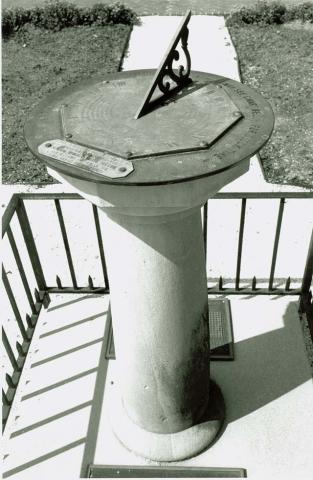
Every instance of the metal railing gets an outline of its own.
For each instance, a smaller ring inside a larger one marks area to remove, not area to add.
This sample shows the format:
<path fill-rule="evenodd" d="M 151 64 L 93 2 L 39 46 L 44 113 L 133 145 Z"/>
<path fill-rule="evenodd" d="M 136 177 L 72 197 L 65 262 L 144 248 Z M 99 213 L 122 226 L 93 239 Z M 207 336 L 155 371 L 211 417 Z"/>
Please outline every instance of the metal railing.
<path fill-rule="evenodd" d="M 223 276 L 219 277 L 217 286 L 208 289 L 208 293 L 217 294 L 227 294 L 280 295 L 308 295 L 312 279 L 312 268 L 310 267 L 311 257 L 313 249 L 311 235 L 311 242 L 308 249 L 308 256 L 302 279 L 302 283 L 300 288 L 291 288 L 291 276 L 287 276 L 284 287 L 274 286 L 276 264 L 281 234 L 281 230 L 286 199 L 313 199 L 313 193 L 309 192 L 301 193 L 296 192 L 292 193 L 288 192 L 261 193 L 257 192 L 241 193 L 228 193 L 219 193 L 213 198 L 218 200 L 226 199 L 241 200 L 241 206 L 239 228 L 237 252 L 236 264 L 235 287 L 228 288 L 223 286 L 224 282 Z M 242 256 L 244 240 L 244 234 L 247 200 L 259 200 L 261 199 L 270 199 L 279 201 L 279 208 L 276 223 L 274 241 L 271 258 L 271 263 L 269 275 L 267 282 L 267 287 L 257 288 L 257 276 L 252 276 L 249 287 L 240 287 L 241 277 Z M 208 202 L 204 207 L 204 234 L 205 252 L 207 252 L 207 228 L 208 214 L 207 216 Z"/>
<path fill-rule="evenodd" d="M 18 303 L 17 296 L 12 288 L 5 266 L 2 267 L 2 277 L 4 286 L 22 342 L 15 342 L 15 349 L 5 327 L 2 328 L 3 345 L 11 368 L 11 373 L 5 373 L 7 389 L 2 391 L 3 399 L 3 423 L 7 420 L 14 397 L 17 385 L 38 318 L 42 307 L 48 307 L 50 299 L 49 294 L 58 293 L 95 293 L 109 294 L 109 283 L 97 206 L 91 205 L 91 218 L 94 224 L 103 280 L 100 285 L 95 285 L 91 275 L 86 279 L 86 285 L 80 285 L 77 278 L 66 222 L 63 214 L 62 203 L 68 200 L 78 200 L 85 202 L 78 194 L 57 194 L 37 193 L 35 194 L 14 194 L 3 216 L 3 224 L 2 237 L 6 236 L 15 260 L 17 269 L 28 303 L 28 312 L 21 312 Z M 303 266 L 303 276 L 301 280 L 301 286 L 293 287 L 291 283 L 291 275 L 286 278 L 283 287 L 275 285 L 275 270 L 280 243 L 285 204 L 286 199 L 313 199 L 313 193 L 280 193 L 218 193 L 213 200 L 236 200 L 241 202 L 235 275 L 233 287 L 226 287 L 223 276 L 218 277 L 215 287 L 208 287 L 208 294 L 291 295 L 298 295 L 300 299 L 300 305 L 301 311 L 306 313 L 312 321 L 312 296 L 310 292 L 313 270 L 313 233 L 309 245 L 306 262 Z M 245 227 L 247 202 L 259 199 L 269 199 L 279 204 L 272 250 L 269 275 L 266 280 L 267 286 L 260 287 L 255 276 L 250 279 L 249 286 L 241 286 L 242 255 L 245 243 Z M 42 264 L 25 204 L 28 200 L 53 201 L 71 280 L 71 285 L 63 285 L 60 275 L 56 275 L 55 284 L 47 284 L 46 277 Z M 17 218 L 25 245 L 36 284 L 32 286 L 30 282 L 20 254 L 20 247 L 17 243 L 11 225 L 12 217 Z M 208 208 L 208 202 L 203 208 L 203 231 L 205 250 L 207 254 Z"/>

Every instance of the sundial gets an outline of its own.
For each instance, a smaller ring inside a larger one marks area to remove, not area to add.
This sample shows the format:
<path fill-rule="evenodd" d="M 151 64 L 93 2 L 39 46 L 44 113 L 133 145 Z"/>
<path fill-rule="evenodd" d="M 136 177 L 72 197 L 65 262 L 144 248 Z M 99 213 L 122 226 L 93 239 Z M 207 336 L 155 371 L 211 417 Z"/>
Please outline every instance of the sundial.
<path fill-rule="evenodd" d="M 211 175 L 219 171 L 230 168 L 243 158 L 250 156 L 260 149 L 269 137 L 273 127 L 273 115 L 269 104 L 255 91 L 240 83 L 220 76 L 199 72 L 191 72 L 191 62 L 188 50 L 188 22 L 191 14 L 187 11 L 157 71 L 149 70 L 127 71 L 99 78 L 92 78 L 62 90 L 48 97 L 32 112 L 25 127 L 26 140 L 33 153 L 49 165 L 77 177 L 101 183 L 121 183 L 129 185 L 146 185 L 178 182 Z M 176 47 L 182 44 L 181 53 Z"/>
<path fill-rule="evenodd" d="M 249 158 L 263 146 L 271 135 L 274 119 L 270 105 L 260 94 L 239 82 L 217 75 L 191 70 L 191 59 L 188 50 L 188 24 L 191 14 L 189 10 L 183 19 L 158 69 L 129 71 L 88 79 L 53 94 L 42 101 L 29 117 L 25 126 L 25 137 L 31 151 L 48 166 L 49 173 L 62 182 L 70 185 L 85 198 L 97 206 L 104 226 L 104 245 L 110 285 L 110 297 L 116 358 L 110 384 L 105 391 L 109 398 L 110 412 L 107 417 L 103 407 L 103 422 L 110 422 L 115 435 L 125 447 L 141 456 L 158 462 L 180 460 L 196 455 L 212 444 L 220 434 L 225 418 L 225 403 L 222 392 L 210 375 L 210 353 L 208 319 L 208 298 L 201 218 L 201 206 L 221 188 L 247 171 L 249 167 Z"/>

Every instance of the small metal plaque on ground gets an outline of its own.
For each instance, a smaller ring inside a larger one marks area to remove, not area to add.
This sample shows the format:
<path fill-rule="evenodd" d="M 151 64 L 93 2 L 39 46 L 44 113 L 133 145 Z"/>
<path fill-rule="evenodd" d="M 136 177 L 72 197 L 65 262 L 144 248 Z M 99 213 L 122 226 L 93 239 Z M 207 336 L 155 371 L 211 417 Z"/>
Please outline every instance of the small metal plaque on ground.
<path fill-rule="evenodd" d="M 233 333 L 231 316 L 230 305 L 230 300 L 223 298 L 221 299 L 210 299 L 208 303 L 209 307 L 209 320 L 210 336 L 211 358 L 213 360 L 234 360 L 234 352 Z"/>
<path fill-rule="evenodd" d="M 230 300 L 223 298 L 219 299 L 210 299 L 208 303 L 209 307 L 209 320 L 210 336 L 211 360 L 234 360 L 234 354 L 233 333 L 230 306 Z M 106 359 L 115 359 L 115 352 L 113 332 L 111 318 L 110 321 L 110 329 L 106 352 Z"/>
<path fill-rule="evenodd" d="M 89 465 L 88 478 L 201 478 L 246 478 L 247 476 L 246 470 L 242 468 L 230 468 L 208 467 L 189 467 L 167 466 L 137 466 L 123 465 L 119 466 L 115 465 Z"/>

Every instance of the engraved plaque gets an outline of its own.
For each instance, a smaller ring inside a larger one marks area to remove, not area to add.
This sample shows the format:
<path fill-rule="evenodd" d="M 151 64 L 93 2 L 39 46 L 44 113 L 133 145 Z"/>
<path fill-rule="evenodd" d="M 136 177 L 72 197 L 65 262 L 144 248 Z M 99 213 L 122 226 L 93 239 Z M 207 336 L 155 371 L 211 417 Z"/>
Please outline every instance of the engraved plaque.
<path fill-rule="evenodd" d="M 49 140 L 38 146 L 38 153 L 58 161 L 64 164 L 72 165 L 83 170 L 94 172 L 112 179 L 125 177 L 131 173 L 134 169 L 132 162 L 113 156 L 109 154 L 66 141 L 59 139 L 52 140 Z"/>

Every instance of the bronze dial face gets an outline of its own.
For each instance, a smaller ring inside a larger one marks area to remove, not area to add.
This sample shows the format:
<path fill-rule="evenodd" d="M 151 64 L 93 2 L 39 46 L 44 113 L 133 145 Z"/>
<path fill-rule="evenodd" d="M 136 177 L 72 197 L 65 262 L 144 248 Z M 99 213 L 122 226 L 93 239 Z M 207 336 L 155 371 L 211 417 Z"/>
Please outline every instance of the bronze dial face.
<path fill-rule="evenodd" d="M 100 78 L 93 78 L 62 90 L 46 98 L 30 115 L 25 126 L 26 141 L 33 153 L 53 168 L 67 174 L 97 182 L 136 185 L 162 184 L 180 182 L 211 175 L 230 168 L 239 162 L 250 157 L 264 145 L 270 136 L 273 128 L 274 118 L 270 105 L 262 96 L 247 86 L 228 78 L 201 72 L 191 72 L 192 81 L 175 94 L 156 104 L 150 111 L 140 118 L 135 118 L 136 111 L 154 73 L 153 69 L 124 72 Z M 62 151 L 62 156 L 53 149 L 43 148 L 54 141 Z"/>

